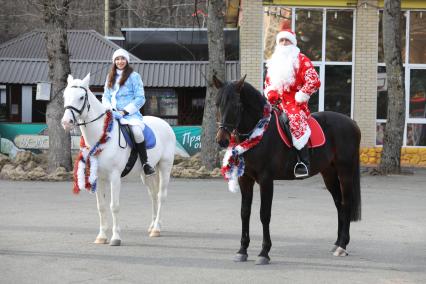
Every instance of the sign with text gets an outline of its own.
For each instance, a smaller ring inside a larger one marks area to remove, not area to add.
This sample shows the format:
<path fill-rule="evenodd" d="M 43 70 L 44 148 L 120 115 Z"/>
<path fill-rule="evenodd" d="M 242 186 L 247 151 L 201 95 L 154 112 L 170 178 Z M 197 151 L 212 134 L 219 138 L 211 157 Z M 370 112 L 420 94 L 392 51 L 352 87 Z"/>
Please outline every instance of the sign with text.
<path fill-rule="evenodd" d="M 201 150 L 201 127 L 199 126 L 174 126 L 173 129 L 175 133 L 177 142 L 178 143 L 185 149 L 190 156 L 191 156 L 197 153 Z"/>
<path fill-rule="evenodd" d="M 20 148 L 23 149 L 34 149 L 45 150 L 49 148 L 49 137 L 44 135 L 17 135 L 14 140 L 15 145 Z M 71 136 L 71 149 L 74 150 L 79 150 L 80 136 Z"/>

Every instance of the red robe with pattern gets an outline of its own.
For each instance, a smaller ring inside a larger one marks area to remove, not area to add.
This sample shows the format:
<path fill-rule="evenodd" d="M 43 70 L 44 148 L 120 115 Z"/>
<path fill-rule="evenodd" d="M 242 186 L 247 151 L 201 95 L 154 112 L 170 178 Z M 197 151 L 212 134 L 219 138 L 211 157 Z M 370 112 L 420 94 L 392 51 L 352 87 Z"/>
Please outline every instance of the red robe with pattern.
<path fill-rule="evenodd" d="M 269 74 L 266 75 L 264 93 L 266 97 L 271 104 L 276 104 L 279 99 L 281 102 L 278 106 L 280 109 L 285 111 L 289 119 L 290 130 L 292 135 L 293 144 L 297 149 L 301 149 L 308 141 L 311 132 L 307 122 L 310 112 L 307 102 L 300 104 L 295 101 L 296 92 L 300 91 L 308 95 L 310 95 L 316 91 L 317 91 L 321 84 L 317 73 L 311 61 L 303 54 L 299 52 L 299 67 L 295 74 L 295 82 L 284 91 L 284 87 L 278 88 L 271 86 Z"/>

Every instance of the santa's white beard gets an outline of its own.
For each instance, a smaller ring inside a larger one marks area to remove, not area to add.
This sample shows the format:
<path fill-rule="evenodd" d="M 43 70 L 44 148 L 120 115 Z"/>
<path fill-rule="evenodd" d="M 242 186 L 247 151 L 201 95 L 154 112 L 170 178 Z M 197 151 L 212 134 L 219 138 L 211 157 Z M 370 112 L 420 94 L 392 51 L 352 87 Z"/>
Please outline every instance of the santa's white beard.
<path fill-rule="evenodd" d="M 297 46 L 293 45 L 284 46 L 280 45 L 277 45 L 271 57 L 267 63 L 268 70 L 268 74 L 270 79 L 271 86 L 280 89 L 282 86 L 286 91 L 295 81 L 295 73 L 299 66 L 299 62 L 298 57 L 300 50 Z"/>

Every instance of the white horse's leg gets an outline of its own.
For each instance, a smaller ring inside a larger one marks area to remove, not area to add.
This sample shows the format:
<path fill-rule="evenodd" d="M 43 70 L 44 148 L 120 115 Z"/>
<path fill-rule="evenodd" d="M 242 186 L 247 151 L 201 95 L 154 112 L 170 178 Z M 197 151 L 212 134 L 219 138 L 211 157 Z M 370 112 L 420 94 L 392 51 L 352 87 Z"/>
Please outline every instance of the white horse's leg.
<path fill-rule="evenodd" d="M 98 214 L 99 212 L 100 225 L 99 232 L 94 243 L 99 244 L 106 244 L 107 242 L 107 237 L 106 232 L 108 228 L 108 224 L 106 216 L 106 195 L 105 197 L 106 191 L 106 184 L 105 180 L 99 179 L 98 183 L 98 187 L 96 193 L 97 202 Z"/>
<path fill-rule="evenodd" d="M 150 224 L 148 228 L 148 233 L 151 233 L 153 229 L 157 214 L 157 208 L 158 184 L 159 174 L 146 178 L 142 173 L 141 178 L 143 182 L 148 188 L 148 192 L 151 199 L 152 207 L 152 219 Z"/>
<path fill-rule="evenodd" d="M 171 169 L 173 165 L 173 162 L 165 161 L 160 161 L 159 166 L 159 170 L 158 177 L 156 185 L 157 197 L 157 208 L 156 217 L 152 229 L 150 233 L 150 237 L 156 237 L 160 236 L 161 222 L 161 212 L 162 206 L 165 201 L 167 197 L 167 192 L 168 186 L 170 179 L 170 175 Z"/>
<path fill-rule="evenodd" d="M 121 230 L 118 223 L 118 216 L 120 207 L 119 206 L 119 199 L 121 187 L 121 180 L 120 173 L 117 171 L 113 171 L 115 172 L 112 172 L 110 177 L 111 183 L 111 201 L 110 206 L 112 217 L 113 224 L 112 231 L 112 235 L 110 243 L 111 246 L 117 246 L 121 245 L 120 230 L 121 232 Z"/>

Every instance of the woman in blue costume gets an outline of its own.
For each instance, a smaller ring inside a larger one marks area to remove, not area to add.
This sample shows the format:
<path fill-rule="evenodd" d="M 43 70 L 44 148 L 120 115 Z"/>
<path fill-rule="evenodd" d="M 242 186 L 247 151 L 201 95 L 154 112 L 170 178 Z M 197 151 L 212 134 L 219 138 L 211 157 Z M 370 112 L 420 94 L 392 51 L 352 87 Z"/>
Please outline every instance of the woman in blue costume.
<path fill-rule="evenodd" d="M 143 83 L 140 76 L 129 64 L 130 57 L 128 52 L 123 49 L 118 49 L 113 53 L 112 60 L 113 64 L 106 80 L 102 102 L 107 108 L 113 110 L 115 117 L 120 119 L 120 123 L 129 125 L 134 137 L 136 145 L 145 175 L 148 176 L 155 174 L 155 169 L 148 164 L 146 147 L 143 132 L 145 126 L 143 122 L 143 117 L 139 110 L 144 104 L 146 100 L 144 94 Z"/>

